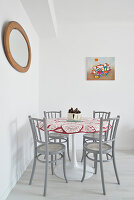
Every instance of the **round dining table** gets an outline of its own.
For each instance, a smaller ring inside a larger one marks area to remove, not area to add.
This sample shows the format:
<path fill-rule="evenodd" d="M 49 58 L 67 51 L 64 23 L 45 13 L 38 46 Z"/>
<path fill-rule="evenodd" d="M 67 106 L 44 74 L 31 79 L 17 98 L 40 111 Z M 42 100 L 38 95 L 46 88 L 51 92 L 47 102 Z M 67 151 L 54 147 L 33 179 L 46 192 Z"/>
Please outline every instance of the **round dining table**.
<path fill-rule="evenodd" d="M 83 171 L 83 163 L 77 161 L 76 152 L 76 142 L 75 138 L 76 134 L 87 133 L 91 133 L 98 134 L 100 129 L 100 119 L 92 118 L 83 118 L 81 121 L 77 122 L 68 121 L 67 118 L 50 118 L 52 119 L 47 119 L 47 130 L 53 132 L 55 132 L 55 134 L 61 133 L 64 134 L 70 134 L 72 137 L 72 148 L 71 161 L 66 161 L 66 171 L 67 179 L 70 180 L 80 180 L 82 179 Z M 64 180 L 62 160 L 58 161 L 55 167 L 54 172 L 56 176 L 62 178 Z M 87 165 L 86 169 L 86 173 L 85 178 L 86 179 L 90 178 L 93 174 L 94 170 L 93 168 Z M 104 122 L 103 125 L 103 131 L 105 132 L 107 129 L 107 123 Z M 43 127 L 40 127 L 41 130 L 43 130 Z"/>

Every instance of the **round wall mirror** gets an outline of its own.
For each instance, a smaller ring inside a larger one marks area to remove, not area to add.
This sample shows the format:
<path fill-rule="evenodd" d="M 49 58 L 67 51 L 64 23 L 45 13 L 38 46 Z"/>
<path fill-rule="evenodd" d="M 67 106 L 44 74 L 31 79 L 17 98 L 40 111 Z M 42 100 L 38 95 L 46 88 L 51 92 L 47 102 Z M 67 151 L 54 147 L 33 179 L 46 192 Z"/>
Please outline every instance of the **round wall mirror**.
<path fill-rule="evenodd" d="M 21 26 L 21 25 L 16 22 L 10 22 L 6 27 L 4 35 L 4 45 L 5 51 L 7 58 L 12 66 L 17 70 L 21 72 L 25 72 L 29 69 L 31 61 L 31 50 L 29 41 L 27 36 L 24 30 Z"/>
<path fill-rule="evenodd" d="M 28 62 L 28 49 L 27 44 L 25 39 L 21 33 L 21 32 L 16 29 L 13 29 L 10 34 L 9 39 L 9 45 L 11 53 L 13 58 L 17 63 L 23 67 L 27 67 L 26 66 Z"/>

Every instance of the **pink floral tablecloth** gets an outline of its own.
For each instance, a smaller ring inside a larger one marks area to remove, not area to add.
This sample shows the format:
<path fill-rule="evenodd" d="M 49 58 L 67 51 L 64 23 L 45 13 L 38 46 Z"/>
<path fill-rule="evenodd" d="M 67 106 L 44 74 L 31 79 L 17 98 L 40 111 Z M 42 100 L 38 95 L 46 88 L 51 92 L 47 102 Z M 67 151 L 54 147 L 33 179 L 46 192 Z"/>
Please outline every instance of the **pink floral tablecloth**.
<path fill-rule="evenodd" d="M 92 118 L 84 118 L 80 121 L 82 122 L 68 122 L 66 118 L 54 118 L 50 119 L 47 119 L 47 127 L 48 131 L 52 131 L 58 133 L 68 134 L 83 133 L 94 133 L 99 132 L 100 128 L 100 119 Z M 108 127 L 108 123 L 104 121 L 103 126 L 103 132 L 107 132 L 106 131 Z M 44 131 L 44 129 L 43 124 L 40 124 L 40 129 Z"/>

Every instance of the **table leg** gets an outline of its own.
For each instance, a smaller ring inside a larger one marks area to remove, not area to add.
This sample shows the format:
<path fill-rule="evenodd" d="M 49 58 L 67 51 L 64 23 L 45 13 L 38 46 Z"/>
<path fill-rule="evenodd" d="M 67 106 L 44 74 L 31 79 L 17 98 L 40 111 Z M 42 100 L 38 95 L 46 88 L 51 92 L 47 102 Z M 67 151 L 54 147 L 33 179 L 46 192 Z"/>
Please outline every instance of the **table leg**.
<path fill-rule="evenodd" d="M 70 161 L 66 161 L 66 175 L 68 180 L 79 180 L 79 182 L 82 178 L 83 172 L 83 163 L 79 162 L 77 162 L 76 151 L 76 145 L 75 138 L 75 134 L 72 134 L 72 150 L 71 163 Z M 56 166 L 54 170 L 56 176 L 57 176 L 64 179 L 63 172 L 63 170 L 62 161 L 58 161 Z M 86 173 L 85 178 L 86 179 L 90 178 L 93 174 L 93 168 L 92 168 L 87 165 L 86 169 Z"/>
<path fill-rule="evenodd" d="M 76 155 L 77 157 L 76 152 L 76 145 L 75 138 L 75 134 L 72 134 L 72 150 L 71 163 L 72 167 L 78 167 L 77 159 Z"/>

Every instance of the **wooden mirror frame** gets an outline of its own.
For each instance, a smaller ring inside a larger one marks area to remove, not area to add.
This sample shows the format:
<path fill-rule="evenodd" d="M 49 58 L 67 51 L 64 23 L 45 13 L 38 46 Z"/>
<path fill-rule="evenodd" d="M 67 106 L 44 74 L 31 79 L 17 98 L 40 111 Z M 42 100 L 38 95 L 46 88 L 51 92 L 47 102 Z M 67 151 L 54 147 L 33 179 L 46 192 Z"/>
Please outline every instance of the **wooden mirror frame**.
<path fill-rule="evenodd" d="M 20 24 L 14 21 L 12 21 L 8 23 L 5 29 L 4 34 L 4 47 L 6 56 L 8 60 L 12 66 L 13 67 L 18 71 L 21 72 L 27 72 L 30 66 L 31 62 L 31 49 L 29 40 L 27 36 L 27 35 L 24 30 Z M 13 57 L 11 53 L 10 48 L 9 40 L 10 34 L 13 29 L 17 29 L 23 36 L 26 41 L 28 49 L 28 61 L 26 67 L 23 67 L 16 62 Z"/>

